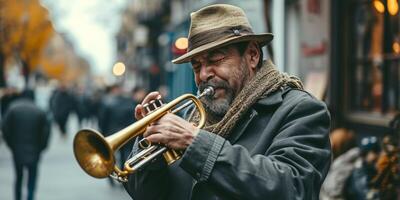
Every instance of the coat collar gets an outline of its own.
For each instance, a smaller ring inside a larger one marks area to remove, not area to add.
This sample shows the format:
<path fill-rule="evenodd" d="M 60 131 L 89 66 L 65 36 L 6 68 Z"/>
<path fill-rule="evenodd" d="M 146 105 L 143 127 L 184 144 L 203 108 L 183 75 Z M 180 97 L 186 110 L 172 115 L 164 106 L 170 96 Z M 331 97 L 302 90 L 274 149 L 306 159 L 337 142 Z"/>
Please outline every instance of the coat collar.
<path fill-rule="evenodd" d="M 270 95 L 264 98 L 263 98 L 256 102 L 256 105 L 267 106 L 273 106 L 279 104 L 283 101 L 283 95 L 285 91 L 286 90 L 282 88 L 274 92 Z"/>
<path fill-rule="evenodd" d="M 270 95 L 256 102 L 255 106 L 252 106 L 247 114 L 242 118 L 240 123 L 238 125 L 234 130 L 235 132 L 229 138 L 230 143 L 235 143 L 240 137 L 244 132 L 250 123 L 258 114 L 258 113 L 254 107 L 256 106 L 260 106 L 263 108 L 261 109 L 266 109 L 268 107 L 274 106 L 280 104 L 283 100 L 283 96 L 285 92 L 286 94 L 286 89 L 282 89 L 284 88 L 278 90 Z"/>

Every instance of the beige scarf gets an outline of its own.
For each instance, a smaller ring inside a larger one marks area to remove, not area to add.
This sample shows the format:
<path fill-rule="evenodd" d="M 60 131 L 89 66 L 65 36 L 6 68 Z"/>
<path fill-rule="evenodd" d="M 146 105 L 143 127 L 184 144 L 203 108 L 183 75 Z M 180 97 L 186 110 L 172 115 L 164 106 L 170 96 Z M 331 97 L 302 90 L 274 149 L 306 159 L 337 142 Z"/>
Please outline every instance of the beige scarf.
<path fill-rule="evenodd" d="M 298 78 L 281 72 L 277 70 L 272 62 L 268 60 L 264 62 L 263 66 L 257 71 L 256 75 L 252 78 L 250 82 L 244 86 L 232 103 L 230 108 L 221 120 L 217 123 L 211 124 L 207 124 L 203 129 L 219 135 L 226 138 L 228 137 L 234 127 L 238 122 L 243 115 L 248 111 L 250 107 L 260 99 L 264 98 L 276 91 L 286 86 L 303 90 L 303 86 L 301 82 Z M 189 121 L 197 123 L 199 119 L 199 115 L 196 109 L 190 116 Z"/>

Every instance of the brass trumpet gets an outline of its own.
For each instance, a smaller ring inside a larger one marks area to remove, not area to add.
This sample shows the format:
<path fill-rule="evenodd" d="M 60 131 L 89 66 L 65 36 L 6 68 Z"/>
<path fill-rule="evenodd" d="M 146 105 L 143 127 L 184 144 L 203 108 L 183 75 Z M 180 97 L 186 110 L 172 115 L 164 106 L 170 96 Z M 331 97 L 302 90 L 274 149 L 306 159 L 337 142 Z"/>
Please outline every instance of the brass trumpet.
<path fill-rule="evenodd" d="M 96 178 L 103 178 L 110 176 L 122 182 L 126 182 L 129 174 L 135 172 L 162 153 L 167 163 L 171 164 L 181 157 L 181 153 L 159 145 L 154 145 L 143 140 L 138 144 L 143 150 L 125 162 L 123 170 L 119 169 L 115 164 L 114 152 L 120 148 L 130 140 L 144 133 L 149 125 L 168 113 L 175 113 L 194 103 L 198 110 L 200 115 L 200 120 L 197 126 L 200 128 L 205 125 L 205 111 L 199 99 L 203 96 L 210 96 L 214 94 L 214 90 L 210 85 L 197 97 L 191 94 L 185 94 L 164 105 L 162 104 L 153 104 L 154 110 L 148 109 L 149 113 L 143 118 L 123 129 L 107 137 L 105 137 L 97 131 L 92 129 L 82 129 L 75 135 L 73 143 L 74 155 L 81 168 L 88 174 Z M 192 100 L 183 104 L 181 103 L 187 99 Z M 173 110 L 173 108 L 180 104 L 182 105 Z"/>

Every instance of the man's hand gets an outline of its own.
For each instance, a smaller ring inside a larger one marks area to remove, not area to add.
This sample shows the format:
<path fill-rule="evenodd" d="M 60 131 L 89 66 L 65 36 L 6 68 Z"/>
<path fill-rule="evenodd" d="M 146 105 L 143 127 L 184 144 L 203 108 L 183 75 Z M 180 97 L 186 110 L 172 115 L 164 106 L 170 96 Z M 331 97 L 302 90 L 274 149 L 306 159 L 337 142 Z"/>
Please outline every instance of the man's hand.
<path fill-rule="evenodd" d="M 148 130 L 144 133 L 144 137 L 148 140 L 153 143 L 159 143 L 169 148 L 174 149 L 183 150 L 187 148 L 191 144 L 198 133 L 199 129 L 190 123 L 176 115 L 169 113 L 161 118 L 153 124 L 146 129 Z"/>
<path fill-rule="evenodd" d="M 183 150 L 187 148 L 193 141 L 199 132 L 199 128 L 187 121 L 174 114 L 168 113 L 150 125 L 147 129 L 143 136 L 148 140 L 153 143 L 157 144 L 158 143 L 172 149 Z M 160 94 L 157 92 L 150 92 L 144 99 L 142 103 L 137 105 L 135 109 L 135 115 L 136 119 L 140 120 L 145 116 L 145 112 L 142 105 L 147 103 L 152 100 L 156 99 Z"/>

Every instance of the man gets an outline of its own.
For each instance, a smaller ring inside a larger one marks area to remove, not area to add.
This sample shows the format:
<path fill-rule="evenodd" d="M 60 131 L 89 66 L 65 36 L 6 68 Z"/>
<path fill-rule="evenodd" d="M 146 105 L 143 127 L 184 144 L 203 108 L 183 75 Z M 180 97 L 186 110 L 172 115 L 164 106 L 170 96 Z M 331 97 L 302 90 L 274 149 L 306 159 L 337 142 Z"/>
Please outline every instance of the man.
<path fill-rule="evenodd" d="M 22 186 L 24 170 L 27 170 L 28 174 L 27 189 L 28 192 L 27 199 L 30 200 L 34 199 L 37 177 L 38 165 L 42 151 L 46 148 L 49 137 L 49 124 L 47 120 L 46 113 L 33 103 L 33 91 L 24 91 L 22 96 L 10 105 L 10 107 L 5 114 L 2 124 L 3 137 L 12 152 L 16 177 L 14 190 L 16 200 L 20 200 L 22 196 Z"/>
<path fill-rule="evenodd" d="M 328 136 L 330 118 L 325 105 L 302 90 L 302 86 L 299 80 L 281 73 L 276 70 L 271 62 L 262 63 L 262 53 L 261 48 L 272 40 L 272 34 L 254 34 L 243 11 L 239 7 L 218 4 L 209 6 L 191 14 L 191 26 L 189 32 L 189 45 L 187 53 L 172 61 L 176 63 L 191 62 L 199 91 L 203 91 L 206 86 L 214 86 L 215 94 L 211 97 L 201 98 L 207 113 L 207 124 L 201 130 L 192 124 L 199 119 L 196 111 L 189 111 L 189 122 L 173 114 L 167 114 L 147 128 L 143 136 L 153 143 L 159 143 L 169 148 L 184 151 L 182 158 L 170 166 L 166 165 L 163 159 L 158 159 L 140 171 L 129 176 L 125 188 L 134 199 L 172 199 L 176 200 L 191 199 L 207 200 L 214 199 L 318 199 L 319 190 L 329 168 L 330 160 L 330 144 Z M 143 117 L 143 105 L 158 96 L 158 92 L 152 92 L 136 107 L 135 115 L 138 120 Z M 137 152 L 137 143 L 132 151 Z"/>

